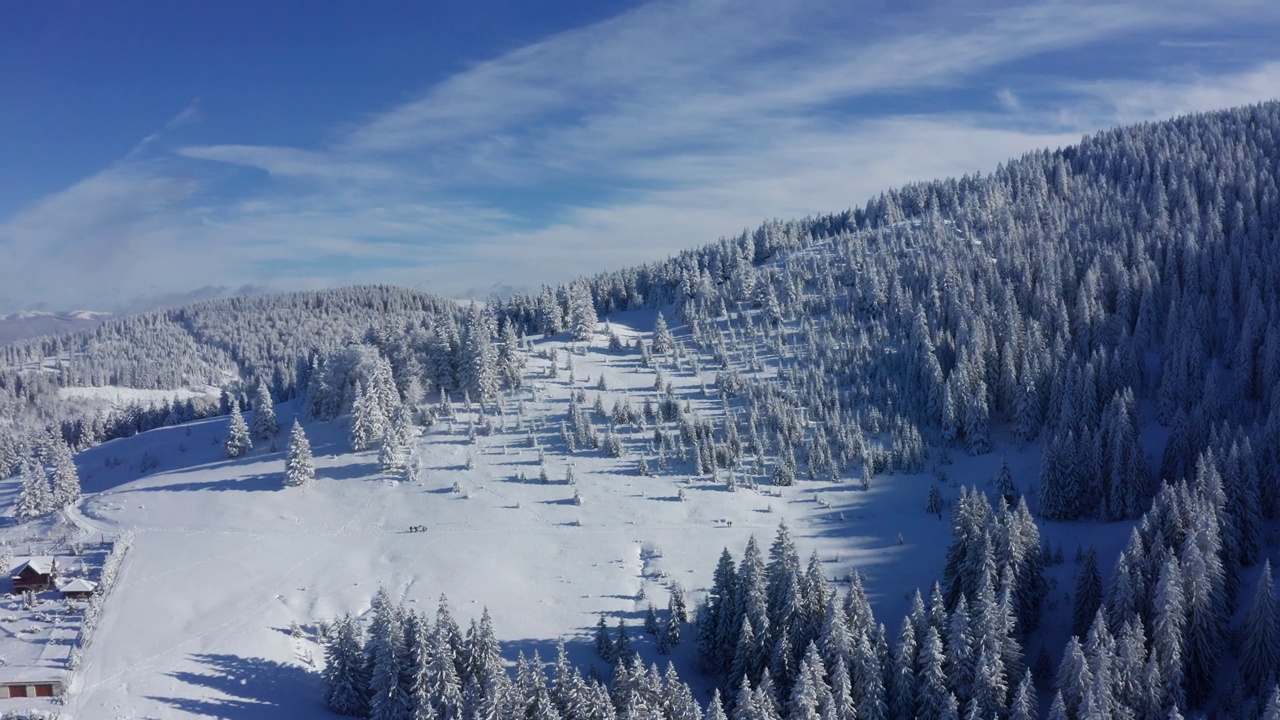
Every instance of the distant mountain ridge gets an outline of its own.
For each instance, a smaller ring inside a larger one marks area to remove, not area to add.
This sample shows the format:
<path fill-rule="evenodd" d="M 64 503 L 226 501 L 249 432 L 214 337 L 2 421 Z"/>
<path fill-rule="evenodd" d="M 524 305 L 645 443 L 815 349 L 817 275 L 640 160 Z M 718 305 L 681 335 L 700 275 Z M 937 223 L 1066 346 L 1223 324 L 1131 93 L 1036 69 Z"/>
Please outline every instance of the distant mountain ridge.
<path fill-rule="evenodd" d="M 112 313 L 87 310 L 74 310 L 70 311 L 21 311 L 0 316 L 0 345 L 40 336 L 61 334 L 92 328 L 113 317 Z"/>

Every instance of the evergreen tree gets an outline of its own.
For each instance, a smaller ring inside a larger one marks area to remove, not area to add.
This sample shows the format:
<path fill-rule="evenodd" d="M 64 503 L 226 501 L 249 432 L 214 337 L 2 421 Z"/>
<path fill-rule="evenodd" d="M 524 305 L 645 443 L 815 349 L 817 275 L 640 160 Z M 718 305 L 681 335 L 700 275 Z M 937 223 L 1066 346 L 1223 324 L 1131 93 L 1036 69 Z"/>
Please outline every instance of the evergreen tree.
<path fill-rule="evenodd" d="M 1276 684 L 1277 672 L 1280 667 L 1280 629 L 1277 625 L 1277 608 L 1270 564 L 1268 560 L 1264 564 L 1252 605 L 1245 620 L 1241 633 L 1242 645 L 1240 651 L 1240 670 L 1250 691 L 1258 695 Z"/>
<path fill-rule="evenodd" d="M 942 720 L 947 710 L 949 692 L 945 672 L 946 659 L 941 637 L 937 628 L 930 626 L 926 634 L 924 641 L 920 646 L 917 665 L 920 669 L 918 688 L 918 709 L 915 716 L 921 720 Z"/>
<path fill-rule="evenodd" d="M 1280 685 L 1274 686 L 1270 693 L 1262 716 L 1262 720 L 1280 720 Z"/>
<path fill-rule="evenodd" d="M 809 656 L 802 659 L 797 671 L 797 676 L 787 709 L 786 716 L 787 720 L 821 720 L 819 710 L 818 690 L 814 679 L 820 681 L 821 669 L 816 670 L 811 666 Z"/>
<path fill-rule="evenodd" d="M 943 509 L 943 500 L 940 492 L 936 484 L 931 484 L 928 494 L 926 505 L 926 512 L 931 515 L 938 515 L 940 519 Z"/>
<path fill-rule="evenodd" d="M 1073 635 L 1069 640 L 1057 672 L 1056 683 L 1058 694 L 1054 704 L 1061 703 L 1068 717 L 1078 717 L 1081 707 L 1089 693 L 1093 677 L 1088 661 L 1077 637 Z M 1054 715 L 1051 709 L 1050 718 Z"/>
<path fill-rule="evenodd" d="M 663 314 L 660 311 L 657 316 L 653 333 L 653 340 L 650 346 L 652 352 L 658 354 L 665 354 L 674 350 L 675 346 L 675 339 L 669 329 Z"/>
<path fill-rule="evenodd" d="M 510 389 L 517 389 L 523 386 L 523 373 L 526 363 L 526 358 L 520 347 L 520 342 L 513 321 L 503 323 L 497 352 L 497 356 L 500 378 L 503 385 Z"/>
<path fill-rule="evenodd" d="M 81 488 L 79 476 L 70 448 L 61 437 L 56 437 L 51 440 L 50 479 L 52 487 L 52 507 L 60 508 L 75 504 L 81 499 Z"/>
<path fill-rule="evenodd" d="M 405 674 L 400 683 L 407 689 L 412 720 L 429 720 L 431 716 L 429 697 L 429 670 L 432 660 L 432 636 L 430 623 L 426 617 L 419 613 L 410 611 L 406 613 L 404 624 L 405 639 L 404 644 L 405 658 L 401 666 Z"/>
<path fill-rule="evenodd" d="M 258 382 L 252 429 L 252 437 L 260 441 L 268 442 L 278 434 L 280 429 L 274 409 L 272 398 L 265 382 Z"/>
<path fill-rule="evenodd" d="M 594 332 L 598 320 L 595 307 L 590 288 L 583 282 L 575 282 L 568 289 L 568 328 L 574 340 L 579 342 L 589 340 Z"/>
<path fill-rule="evenodd" d="M 496 327 L 492 314 L 479 304 L 473 302 L 469 309 L 464 326 L 459 364 L 458 378 L 462 389 L 484 404 L 496 398 L 501 384 L 501 371 L 498 361 L 499 350 L 493 343 Z"/>
<path fill-rule="evenodd" d="M 604 620 L 604 615 L 600 615 L 599 623 L 595 623 L 595 652 L 599 655 L 601 659 L 612 664 L 614 659 L 613 654 L 613 638 L 609 636 L 609 625 Z"/>
<path fill-rule="evenodd" d="M 723 707 L 719 689 L 715 688 L 711 699 L 708 703 L 707 709 L 704 716 L 705 720 L 728 720 Z"/>
<path fill-rule="evenodd" d="M 50 486 L 42 469 L 30 460 L 22 463 L 20 472 L 22 484 L 15 508 L 15 515 L 22 521 L 30 520 L 44 515 L 54 510 L 54 503 Z"/>
<path fill-rule="evenodd" d="M 1185 648 L 1186 602 L 1180 565 L 1176 556 L 1170 555 L 1160 570 L 1153 600 L 1156 611 L 1153 623 L 1151 654 L 1159 670 L 1157 674 L 1161 683 L 1156 703 L 1158 707 L 1183 706 L 1185 702 L 1186 652 Z"/>
<path fill-rule="evenodd" d="M 238 401 L 233 399 L 230 408 L 230 422 L 227 436 L 224 442 L 224 448 L 228 458 L 236 458 L 247 454 L 252 448 L 252 441 L 248 427 L 240 410 Z"/>
<path fill-rule="evenodd" d="M 660 643 L 669 650 L 679 644 L 681 639 L 681 634 L 680 623 L 675 614 L 668 611 L 667 620 L 660 632 Z"/>
<path fill-rule="evenodd" d="M 362 452 L 373 446 L 386 432 L 386 418 L 376 396 L 360 382 L 357 386 L 352 409 L 352 422 L 349 436 L 352 452 Z"/>
<path fill-rule="evenodd" d="M 631 647 L 630 638 L 626 628 L 625 619 L 619 618 L 613 643 L 613 649 L 612 653 L 616 663 L 621 664 L 629 663 L 633 657 L 634 651 Z"/>
<path fill-rule="evenodd" d="M 673 583 L 670 588 L 668 607 L 668 611 L 677 623 L 688 623 L 688 614 L 685 593 L 683 586 L 678 583 Z"/>
<path fill-rule="evenodd" d="M 900 718 L 914 717 L 917 715 L 918 699 L 916 664 L 918 650 L 914 627 L 909 616 L 903 622 L 899 635 L 893 665 L 893 672 L 888 694 L 891 717 Z"/>
<path fill-rule="evenodd" d="M 411 412 L 407 405 L 402 405 L 397 408 L 392 420 L 386 427 L 379 451 L 379 466 L 384 471 L 392 471 L 403 470 L 409 462 L 413 449 L 411 444 L 414 436 L 412 423 Z"/>
<path fill-rule="evenodd" d="M 1009 720 L 1036 720 L 1038 713 L 1038 705 L 1035 695 L 1035 688 L 1031 676 L 1030 671 L 1026 671 L 1014 694 L 1009 713 Z"/>
<path fill-rule="evenodd" d="M 855 643 L 855 647 L 851 672 L 853 679 L 856 716 L 860 720 L 888 720 L 888 711 L 883 666 L 872 640 L 864 635 Z"/>
<path fill-rule="evenodd" d="M 856 710 L 854 702 L 854 689 L 847 664 L 844 657 L 838 657 L 830 670 L 831 680 L 831 714 L 835 720 L 856 720 Z"/>
<path fill-rule="evenodd" d="M 429 711 L 425 715 L 436 720 L 461 720 L 462 706 L 463 702 L 461 685 L 456 671 L 456 660 L 454 648 L 450 641 L 450 629 L 447 624 L 443 626 L 438 622 L 430 640 L 430 660 L 424 678 L 425 686 L 424 690 Z"/>
<path fill-rule="evenodd" d="M 306 486 L 312 483 L 315 478 L 314 466 L 310 443 L 300 423 L 295 419 L 290 435 L 290 440 L 287 453 L 284 482 L 285 486 Z"/>
<path fill-rule="evenodd" d="M 369 700 L 369 717 L 373 720 L 407 720 L 412 714 L 410 689 L 401 682 L 409 674 L 402 664 L 406 656 L 403 645 L 404 633 L 401 614 L 397 609 L 388 606 L 380 622 L 372 626 L 366 652 L 370 661 Z"/>
<path fill-rule="evenodd" d="M 1096 550 L 1091 546 L 1084 556 L 1084 560 L 1078 575 L 1074 599 L 1073 618 L 1073 633 L 1079 636 L 1085 636 L 1102 603 L 1103 586 L 1099 569 Z"/>
<path fill-rule="evenodd" d="M 369 678 L 366 673 L 359 628 L 348 613 L 334 624 L 325 643 L 325 666 L 322 672 L 325 706 L 338 715 L 365 717 L 368 713 Z"/>
<path fill-rule="evenodd" d="M 986 384 L 979 378 L 970 389 L 970 394 L 965 404 L 964 428 L 966 451 L 971 455 L 983 455 L 991 450 L 989 426 L 989 413 Z"/>
<path fill-rule="evenodd" d="M 1008 466 L 1007 458 L 1002 458 L 1001 465 L 994 478 L 993 483 L 997 493 L 1006 498 L 1015 498 L 1018 493 L 1013 481 L 1012 474 Z"/>

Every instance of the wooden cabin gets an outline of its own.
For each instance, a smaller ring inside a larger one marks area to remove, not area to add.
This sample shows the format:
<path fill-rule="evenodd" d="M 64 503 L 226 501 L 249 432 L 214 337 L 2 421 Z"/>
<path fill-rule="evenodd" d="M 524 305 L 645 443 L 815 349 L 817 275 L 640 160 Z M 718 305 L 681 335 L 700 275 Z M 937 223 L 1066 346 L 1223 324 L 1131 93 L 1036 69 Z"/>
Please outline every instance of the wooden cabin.
<path fill-rule="evenodd" d="M 14 569 L 11 574 L 14 594 L 29 590 L 37 593 L 49 589 L 57 578 L 58 569 L 56 558 L 50 557 L 31 557 Z"/>
<path fill-rule="evenodd" d="M 96 590 L 97 584 L 91 581 L 81 578 L 76 578 L 70 580 L 62 585 L 59 590 L 64 598 L 73 599 L 86 599 L 93 595 Z"/>

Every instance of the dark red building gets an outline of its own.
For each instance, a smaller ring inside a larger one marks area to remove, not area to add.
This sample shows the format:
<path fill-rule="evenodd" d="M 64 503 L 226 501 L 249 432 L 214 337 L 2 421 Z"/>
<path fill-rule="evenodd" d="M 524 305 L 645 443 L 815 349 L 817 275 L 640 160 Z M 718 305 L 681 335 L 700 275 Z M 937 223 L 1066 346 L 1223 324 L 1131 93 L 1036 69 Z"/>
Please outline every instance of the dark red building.
<path fill-rule="evenodd" d="M 58 569 L 56 559 L 51 557 L 31 557 L 12 571 L 13 592 L 23 592 L 29 590 L 36 592 L 44 591 L 52 586 L 57 576 Z"/>

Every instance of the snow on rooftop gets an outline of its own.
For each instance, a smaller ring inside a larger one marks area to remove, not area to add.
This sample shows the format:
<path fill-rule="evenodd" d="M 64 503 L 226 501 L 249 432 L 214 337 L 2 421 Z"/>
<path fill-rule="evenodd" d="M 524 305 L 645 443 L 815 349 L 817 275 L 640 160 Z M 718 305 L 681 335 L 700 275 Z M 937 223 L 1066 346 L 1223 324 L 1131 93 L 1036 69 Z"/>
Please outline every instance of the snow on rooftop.
<path fill-rule="evenodd" d="M 59 589 L 63 593 L 74 592 L 93 592 L 97 587 L 97 583 L 83 578 L 75 578 L 62 585 Z"/>
<path fill-rule="evenodd" d="M 46 575 L 51 574 L 55 566 L 56 558 L 52 556 L 34 556 L 20 562 L 11 570 L 11 576 L 18 576 L 26 567 L 30 567 L 38 573 L 42 575 Z"/>

